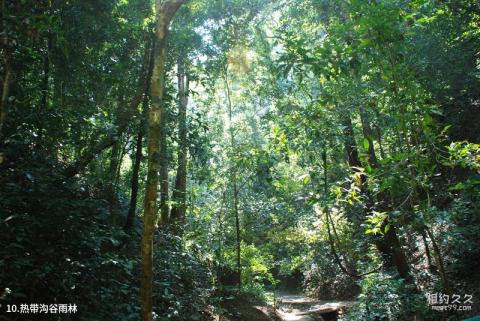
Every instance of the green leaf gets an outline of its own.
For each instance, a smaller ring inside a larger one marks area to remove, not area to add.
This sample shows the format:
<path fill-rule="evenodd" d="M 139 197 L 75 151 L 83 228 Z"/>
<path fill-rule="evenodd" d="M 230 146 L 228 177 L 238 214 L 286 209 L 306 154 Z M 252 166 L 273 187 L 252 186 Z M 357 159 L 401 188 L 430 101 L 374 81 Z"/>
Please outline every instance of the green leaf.
<path fill-rule="evenodd" d="M 384 228 L 384 232 L 385 234 L 388 233 L 389 229 L 390 231 L 391 225 L 392 224 L 386 224 Z"/>
<path fill-rule="evenodd" d="M 465 187 L 465 185 L 461 182 L 458 183 L 454 185 L 449 187 L 448 190 L 451 191 L 460 191 L 464 189 Z"/>
<path fill-rule="evenodd" d="M 367 150 L 368 150 L 370 146 L 370 142 L 369 142 L 368 138 L 364 138 L 363 143 L 364 148 Z"/>

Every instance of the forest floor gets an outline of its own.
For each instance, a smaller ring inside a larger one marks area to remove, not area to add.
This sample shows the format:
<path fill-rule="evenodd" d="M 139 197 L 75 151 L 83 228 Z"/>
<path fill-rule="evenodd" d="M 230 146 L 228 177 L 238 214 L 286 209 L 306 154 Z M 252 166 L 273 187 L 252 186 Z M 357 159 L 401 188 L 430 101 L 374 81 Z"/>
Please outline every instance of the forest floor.
<path fill-rule="evenodd" d="M 248 301 L 242 298 L 238 298 L 229 302 L 224 302 L 223 308 L 228 311 L 228 318 L 220 317 L 217 319 L 220 321 L 228 320 L 229 321 L 278 321 L 282 320 L 276 317 L 275 311 L 272 306 L 266 305 L 255 305 Z"/>
<path fill-rule="evenodd" d="M 314 321 L 318 320 L 327 321 L 341 321 L 343 313 L 355 303 L 355 301 L 338 301 L 334 300 L 330 301 L 313 299 L 306 296 L 300 293 L 286 292 L 281 292 L 277 294 L 275 309 L 272 305 L 255 305 L 241 298 L 234 300 L 224 304 L 224 308 L 229 312 L 229 316 L 228 320 L 237 321 Z M 220 321 L 225 320 L 220 317 Z"/>
<path fill-rule="evenodd" d="M 332 321 L 341 320 L 341 315 L 356 302 L 354 301 L 337 301 L 333 300 L 331 301 L 312 299 L 302 294 L 292 293 L 280 293 L 277 298 L 276 314 L 280 321 L 313 321 L 317 320 Z"/>

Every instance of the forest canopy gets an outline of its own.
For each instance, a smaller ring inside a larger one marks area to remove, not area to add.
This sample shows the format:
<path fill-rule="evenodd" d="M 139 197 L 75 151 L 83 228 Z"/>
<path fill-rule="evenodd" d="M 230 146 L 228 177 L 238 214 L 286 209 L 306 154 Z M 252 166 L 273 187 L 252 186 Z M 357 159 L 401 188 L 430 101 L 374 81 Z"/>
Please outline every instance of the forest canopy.
<path fill-rule="evenodd" d="M 348 321 L 479 320 L 480 310 L 480 3 L 470 0 L 0 0 L 0 320 L 150 321 L 155 320 L 250 321 L 265 320 L 343 320 Z"/>

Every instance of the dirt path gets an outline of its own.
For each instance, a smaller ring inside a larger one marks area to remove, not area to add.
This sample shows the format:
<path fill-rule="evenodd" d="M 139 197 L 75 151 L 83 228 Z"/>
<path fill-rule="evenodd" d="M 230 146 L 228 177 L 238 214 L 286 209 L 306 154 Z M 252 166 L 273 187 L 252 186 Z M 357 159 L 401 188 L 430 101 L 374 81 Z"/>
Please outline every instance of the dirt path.
<path fill-rule="evenodd" d="M 341 316 L 345 310 L 351 307 L 356 301 L 330 301 L 318 300 L 306 297 L 302 294 L 280 293 L 277 297 L 277 304 L 276 315 L 283 321 L 308 321 L 323 320 L 328 321 L 341 320 Z"/>
<path fill-rule="evenodd" d="M 272 306 L 264 305 L 257 305 L 253 304 L 245 298 L 240 297 L 229 299 L 224 300 L 221 304 L 222 308 L 225 309 L 223 316 L 217 315 L 215 316 L 214 320 L 219 321 L 268 321 L 277 320 L 275 316 L 275 312 Z"/>

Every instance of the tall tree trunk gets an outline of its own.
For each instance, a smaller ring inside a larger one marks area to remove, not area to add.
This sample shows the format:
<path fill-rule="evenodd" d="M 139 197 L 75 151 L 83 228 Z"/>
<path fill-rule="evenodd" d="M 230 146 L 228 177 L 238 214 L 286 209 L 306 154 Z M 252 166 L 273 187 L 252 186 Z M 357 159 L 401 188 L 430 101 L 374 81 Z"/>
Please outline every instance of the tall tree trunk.
<path fill-rule="evenodd" d="M 380 155 L 383 160 L 386 157 L 382 142 L 382 135 L 380 125 L 380 114 L 377 108 L 374 108 L 375 115 L 376 119 L 376 124 L 374 125 L 376 136 L 376 138 L 378 142 L 380 151 Z"/>
<path fill-rule="evenodd" d="M 124 136 L 122 134 L 122 141 L 124 142 L 119 152 L 118 162 L 117 164 L 114 182 L 114 186 L 115 190 L 117 190 L 120 182 L 121 176 L 122 163 L 128 149 L 128 145 L 131 137 L 127 132 Z"/>
<path fill-rule="evenodd" d="M 396 232 L 396 227 L 387 219 L 384 223 L 384 225 L 390 224 L 390 227 L 383 237 L 383 238 L 380 242 L 384 243 L 385 247 L 384 255 L 392 257 L 394 266 L 395 266 L 401 278 L 402 278 L 409 283 L 413 283 L 413 280 L 407 258 L 401 246 L 400 241 Z"/>
<path fill-rule="evenodd" d="M 238 282 L 238 286 L 240 289 L 242 285 L 241 280 L 241 237 L 240 232 L 239 211 L 238 206 L 239 200 L 238 196 L 237 177 L 236 170 L 234 170 L 232 174 L 233 186 L 234 205 L 236 236 L 237 268 L 237 273 L 238 277 L 237 282 Z"/>
<path fill-rule="evenodd" d="M 427 258 L 427 269 L 430 271 L 432 271 L 433 265 L 432 267 L 432 262 L 430 250 L 427 239 L 425 231 L 423 231 L 422 230 L 421 235 L 425 250 L 425 254 Z"/>
<path fill-rule="evenodd" d="M 428 227 L 424 227 L 426 233 L 430 239 L 432 243 L 432 247 L 434 251 L 436 262 L 438 266 L 440 276 L 442 281 L 442 285 L 445 291 L 449 294 L 451 294 L 451 289 L 449 281 L 447 276 L 446 273 L 444 265 L 443 257 L 433 234 Z"/>
<path fill-rule="evenodd" d="M 376 158 L 374 143 L 373 138 L 373 132 L 367 112 L 364 106 L 360 104 L 360 116 L 361 120 L 364 139 L 368 142 L 368 146 L 367 150 L 368 160 L 371 166 L 376 167 L 378 166 L 377 156 Z"/>
<path fill-rule="evenodd" d="M 50 90 L 50 86 L 51 62 L 50 55 L 52 48 L 53 32 L 49 29 L 47 29 L 46 33 L 42 39 L 44 43 L 43 50 L 43 73 L 41 78 L 40 91 L 41 95 L 38 108 L 38 135 L 37 140 L 39 145 L 43 145 L 43 139 L 44 135 L 49 136 L 44 133 L 44 131 L 49 129 L 48 128 L 45 123 L 48 118 L 48 107 Z M 52 15 L 52 4 L 50 0 L 42 1 L 40 5 L 43 7 L 43 14 L 48 17 Z"/>
<path fill-rule="evenodd" d="M 51 66 L 50 53 L 52 45 L 52 40 L 53 36 L 49 31 L 45 39 L 45 50 L 43 58 L 43 71 L 41 87 L 41 97 L 39 107 L 39 134 L 38 139 L 41 143 L 44 132 L 45 128 L 45 121 L 47 117 L 48 109 L 49 85 L 50 72 Z"/>
<path fill-rule="evenodd" d="M 124 230 L 128 232 L 132 229 L 134 222 L 136 212 L 138 195 L 139 177 L 141 163 L 143 156 L 142 152 L 145 122 L 145 117 L 142 117 L 139 126 L 136 143 L 136 147 L 135 154 L 133 158 L 134 163 L 132 171 L 131 184 L 131 189 L 130 202 Z"/>
<path fill-rule="evenodd" d="M 0 101 L 0 142 L 4 140 L 2 138 L 3 134 L 3 130 L 7 115 L 7 102 L 9 91 L 11 75 L 11 69 L 8 63 L 9 62 L 5 62 L 5 71 L 3 79 L 2 88 L 2 93 Z"/>
<path fill-rule="evenodd" d="M 227 191 L 226 187 L 222 194 L 222 199 L 220 209 L 217 213 L 218 227 L 218 241 L 217 258 L 218 262 L 223 262 L 223 235 L 224 227 L 222 219 L 222 216 L 224 211 L 226 199 Z"/>
<path fill-rule="evenodd" d="M 401 247 L 401 244 L 396 231 L 396 228 L 391 221 L 387 218 L 384 223 L 384 227 L 390 225 L 382 239 L 378 241 L 377 248 L 381 249 L 386 257 L 391 256 L 394 265 L 402 278 L 409 282 L 413 282 L 407 259 L 405 253 Z M 372 136 L 372 131 L 367 112 L 362 105 L 360 108 L 360 115 L 364 138 L 369 142 L 368 151 L 368 159 L 369 165 L 373 168 L 378 168 L 378 163 L 375 152 Z M 386 197 L 385 193 L 381 193 L 377 196 L 379 200 L 375 206 L 386 207 Z"/>
<path fill-rule="evenodd" d="M 160 182 L 160 225 L 164 226 L 168 223 L 169 219 L 169 187 L 168 164 L 169 166 L 168 158 L 167 135 L 166 129 L 167 121 L 167 112 L 164 106 L 162 104 L 160 127 L 161 125 L 160 136 L 160 147 L 159 162 L 160 170 L 159 168 Z"/>
<path fill-rule="evenodd" d="M 176 176 L 175 187 L 173 193 L 173 206 L 171 212 L 172 221 L 177 232 L 181 233 L 181 227 L 183 224 L 185 219 L 186 205 L 186 186 L 187 164 L 187 150 L 188 146 L 187 141 L 187 132 L 186 115 L 188 100 L 188 78 L 185 69 L 185 64 L 182 58 L 178 61 L 178 91 L 179 97 L 178 130 L 179 128 L 178 139 L 179 143 L 178 150 L 178 166 Z"/>
<path fill-rule="evenodd" d="M 355 140 L 355 136 L 350 113 L 349 111 L 342 111 L 341 122 L 344 128 L 343 130 L 344 138 L 344 144 L 348 162 L 349 166 L 358 168 L 362 167 L 359 156 L 357 145 Z"/>
<path fill-rule="evenodd" d="M 142 252 L 141 307 L 142 305 L 142 321 L 152 321 L 153 303 L 153 236 L 157 206 L 158 176 L 160 167 L 159 160 L 160 146 L 159 142 L 161 129 L 162 104 L 165 78 L 164 72 L 166 57 L 166 40 L 168 28 L 171 20 L 179 8 L 186 0 L 174 0 L 166 1 L 156 0 L 156 39 L 153 70 L 151 80 L 151 107 L 148 114 L 149 125 L 148 130 L 147 150 L 148 154 L 148 167 L 143 219 Z"/>
<path fill-rule="evenodd" d="M 117 169 L 119 166 L 122 142 L 122 135 L 119 135 L 113 144 L 111 149 L 110 158 L 110 162 L 108 170 L 107 182 L 107 186 L 106 190 L 107 194 L 107 198 L 109 206 L 110 215 L 112 224 L 115 225 L 118 223 L 117 216 L 117 199 L 115 183 L 117 175 Z M 120 96 L 118 100 L 118 107 L 119 111 L 125 103 L 124 97 Z"/>
<path fill-rule="evenodd" d="M 240 229 L 239 210 L 238 206 L 239 200 L 237 178 L 237 170 L 234 158 L 231 161 L 231 178 L 233 193 L 233 211 L 235 216 L 236 242 L 237 283 L 239 288 L 241 288 L 241 240 Z M 231 93 L 228 78 L 228 65 L 225 69 L 225 81 L 227 101 L 229 115 L 229 127 L 230 141 L 232 152 L 236 150 L 236 144 L 234 136 L 234 130 L 232 122 L 233 117 L 231 97 Z"/>
<path fill-rule="evenodd" d="M 405 254 L 402 249 L 397 235 L 395 226 L 387 219 L 384 223 L 385 227 L 388 223 L 390 227 L 383 237 L 380 239 L 375 240 L 375 245 L 379 251 L 384 257 L 388 263 L 392 264 L 397 270 L 400 276 L 410 283 L 412 280 L 410 270 Z M 358 156 L 358 148 L 356 144 L 353 127 L 349 113 L 345 112 L 343 115 L 343 120 L 342 122 L 345 127 L 344 132 L 345 146 L 348 158 L 349 165 L 357 172 L 356 167 L 361 167 L 361 163 Z M 368 212 L 373 211 L 375 206 L 368 189 L 366 175 L 361 175 L 361 187 L 362 193 L 366 196 Z M 373 162 L 369 164 L 374 168 L 379 164 Z M 375 154 L 373 145 L 371 143 L 372 153 Z"/>
<path fill-rule="evenodd" d="M 141 164 L 143 157 L 143 139 L 145 135 L 145 129 L 149 107 L 150 97 L 150 86 L 153 69 L 155 41 L 152 38 L 148 45 L 149 51 L 147 78 L 142 106 L 143 108 L 140 118 L 139 126 L 137 134 L 136 147 L 132 172 L 131 183 L 131 191 L 129 208 L 124 228 L 127 232 L 131 230 L 133 226 L 136 213 L 137 205 L 139 181 L 139 176 Z"/>
<path fill-rule="evenodd" d="M 111 219 L 113 225 L 117 225 L 117 198 L 115 184 L 117 169 L 119 162 L 120 153 L 121 145 L 122 144 L 121 140 L 117 140 L 112 147 L 109 168 L 108 172 L 107 187 L 107 194 Z"/>

